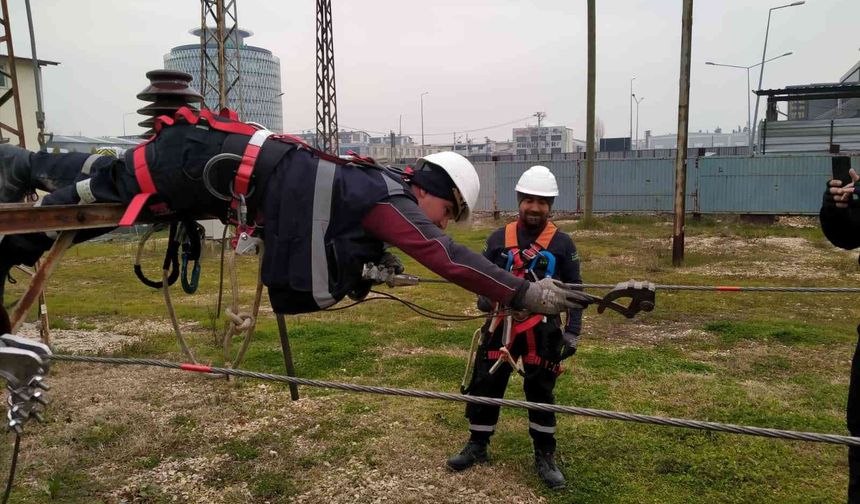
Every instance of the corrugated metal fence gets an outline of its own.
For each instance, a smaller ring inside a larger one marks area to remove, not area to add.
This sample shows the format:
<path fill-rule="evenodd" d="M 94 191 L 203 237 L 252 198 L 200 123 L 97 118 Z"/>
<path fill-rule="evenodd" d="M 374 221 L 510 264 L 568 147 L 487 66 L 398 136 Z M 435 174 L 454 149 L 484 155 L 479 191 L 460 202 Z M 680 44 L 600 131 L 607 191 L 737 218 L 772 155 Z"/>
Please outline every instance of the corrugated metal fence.
<path fill-rule="evenodd" d="M 688 159 L 686 209 L 691 212 L 706 213 L 817 214 L 825 182 L 830 178 L 831 155 L 771 155 L 754 157 L 707 156 Z M 674 159 L 621 159 L 595 160 L 594 212 L 671 212 L 674 198 Z M 485 211 L 516 211 L 515 185 L 521 174 L 536 162 L 515 161 L 475 162 L 482 184 L 477 210 Z M 583 160 L 540 161 L 556 175 L 561 193 L 553 206 L 556 211 L 581 212 L 586 164 Z M 860 173 L 860 156 L 852 156 L 852 165 Z"/>

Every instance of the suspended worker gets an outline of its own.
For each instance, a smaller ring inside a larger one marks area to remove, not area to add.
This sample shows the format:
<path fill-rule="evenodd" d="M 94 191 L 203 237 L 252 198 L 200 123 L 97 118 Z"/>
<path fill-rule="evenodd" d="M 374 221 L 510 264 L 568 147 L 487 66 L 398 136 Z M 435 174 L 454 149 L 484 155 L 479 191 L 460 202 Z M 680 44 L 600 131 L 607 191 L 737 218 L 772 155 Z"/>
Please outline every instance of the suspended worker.
<path fill-rule="evenodd" d="M 262 235 L 264 245 L 262 275 L 275 313 L 311 312 L 331 306 L 348 294 L 360 297 L 370 288 L 362 273 L 365 263 L 380 263 L 390 270 L 403 271 L 395 256 L 384 251 L 385 244 L 396 246 L 432 271 L 466 289 L 514 308 L 549 314 L 588 305 L 591 298 L 552 280 L 530 283 L 503 270 L 442 233 L 450 221 L 465 221 L 475 207 L 480 185 L 476 171 L 467 159 L 453 152 L 434 153 L 418 160 L 412 173 L 400 173 L 364 158 L 345 160 L 316 151 L 299 140 L 238 121 L 230 110 L 217 114 L 182 107 L 173 117 L 157 117 L 154 136 L 119 159 L 95 155 L 34 153 L 8 144 L 0 145 L 0 203 L 21 201 L 26 193 L 39 189 L 48 192 L 41 205 L 118 202 L 128 206 L 120 225 L 131 225 L 142 212 L 170 220 L 205 215 L 236 224 L 239 232 Z M 45 233 L 5 236 L 0 243 L 0 271 L 4 283 L 13 264 L 32 264 L 53 244 L 54 237 Z M 82 241 L 110 230 L 79 231 L 75 241 Z"/>
<path fill-rule="evenodd" d="M 826 187 L 820 212 L 820 219 L 822 230 L 829 241 L 840 248 L 851 250 L 860 247 L 860 202 L 855 195 L 860 189 L 856 186 L 860 178 L 853 168 L 849 172 L 852 182 L 845 185 L 838 179 L 831 179 Z M 852 359 L 847 404 L 847 426 L 851 436 L 860 437 L 860 339 L 858 339 Z M 849 478 L 847 503 L 852 504 L 860 504 L 860 447 L 849 445 L 848 452 Z M 856 329 L 860 337 L 860 324 Z"/>
<path fill-rule="evenodd" d="M 491 314 L 482 328 L 473 373 L 467 391 L 470 395 L 503 398 L 513 368 L 511 364 L 498 364 L 505 351 L 515 360 L 520 358 L 524 369 L 524 390 L 527 401 L 553 404 L 554 400 L 553 390 L 561 370 L 561 361 L 575 353 L 581 329 L 582 310 L 571 306 L 563 325 L 560 315 L 546 316 L 526 312 L 518 319 L 514 317 L 506 346 L 505 325 Z M 549 219 L 554 199 L 559 193 L 555 176 L 545 166 L 533 166 L 523 173 L 515 187 L 518 203 L 518 219 L 495 231 L 487 238 L 483 257 L 530 283 L 552 278 L 568 283 L 581 283 L 580 263 L 576 248 L 570 236 L 558 230 Z M 495 431 L 500 411 L 499 407 L 469 403 L 466 408 L 466 416 L 469 420 L 470 438 L 461 452 L 447 460 L 449 469 L 460 471 L 488 460 L 488 444 Z M 556 419 L 554 413 L 529 410 L 529 433 L 533 441 L 536 471 L 551 489 L 564 489 L 565 479 L 555 462 L 556 440 Z M 479 295 L 478 307 L 489 313 L 495 307 L 491 299 Z"/>

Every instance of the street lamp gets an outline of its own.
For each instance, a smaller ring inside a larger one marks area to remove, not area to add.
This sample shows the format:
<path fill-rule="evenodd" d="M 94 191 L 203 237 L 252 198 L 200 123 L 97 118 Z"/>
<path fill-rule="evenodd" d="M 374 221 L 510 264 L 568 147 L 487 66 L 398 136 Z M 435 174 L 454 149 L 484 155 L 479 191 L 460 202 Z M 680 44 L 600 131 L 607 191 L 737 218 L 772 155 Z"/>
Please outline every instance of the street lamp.
<path fill-rule="evenodd" d="M 638 142 L 639 138 L 638 136 L 639 104 L 646 98 L 644 97 L 637 98 L 633 93 L 633 99 L 636 103 L 636 142 L 634 150 L 638 150 Z"/>
<path fill-rule="evenodd" d="M 425 145 L 424 134 L 424 128 L 423 105 L 423 96 L 429 94 L 429 92 L 424 92 L 420 94 L 421 110 L 421 134 L 422 152 L 422 156 L 424 151 L 423 146 Z"/>
<path fill-rule="evenodd" d="M 766 54 L 767 42 L 769 31 L 769 26 L 772 12 L 779 9 L 803 5 L 806 1 L 797 1 L 792 3 L 776 7 L 770 8 L 769 11 L 763 50 L 758 87 L 759 91 L 762 86 L 763 73 Z M 753 122 L 751 126 L 751 133 L 754 139 L 760 100 L 760 96 L 757 94 L 756 102 L 756 106 L 753 117 Z"/>
<path fill-rule="evenodd" d="M 629 136 L 632 142 L 633 132 L 633 96 L 634 98 L 633 89 L 633 82 L 636 78 L 635 76 L 630 79 L 630 127 Z"/>
<path fill-rule="evenodd" d="M 763 65 L 762 63 L 758 63 L 748 66 L 742 66 L 709 62 L 705 62 L 706 65 L 727 67 L 745 69 L 747 74 L 747 93 L 746 93 L 748 109 L 748 119 L 747 123 L 749 140 L 749 145 L 750 153 L 752 153 L 753 143 L 754 139 L 751 126 L 751 118 L 750 95 L 751 91 L 750 84 L 750 75 L 749 70 L 757 66 Z M 793 52 L 788 52 L 766 60 L 765 63 L 793 54 Z"/>

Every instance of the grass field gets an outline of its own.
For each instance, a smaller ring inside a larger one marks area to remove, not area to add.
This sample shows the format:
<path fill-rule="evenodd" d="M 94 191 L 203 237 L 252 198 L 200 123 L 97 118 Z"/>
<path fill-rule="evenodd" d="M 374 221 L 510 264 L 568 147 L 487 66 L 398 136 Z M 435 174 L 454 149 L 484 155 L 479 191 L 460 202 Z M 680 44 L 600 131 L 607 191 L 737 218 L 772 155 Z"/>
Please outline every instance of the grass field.
<path fill-rule="evenodd" d="M 161 369 L 64 364 L 53 366 L 47 425 L 27 424 L 12 502 L 326 502 L 407 502 L 768 503 L 843 502 L 847 480 L 846 448 L 565 416 L 559 417 L 558 458 L 569 485 L 562 493 L 545 490 L 534 472 L 525 410 L 505 410 L 490 448 L 492 463 L 460 474 L 448 473 L 443 463 L 468 437 L 462 404 L 301 388 L 302 400 L 291 403 L 286 386 L 249 380 L 228 381 Z M 844 413 L 848 377 L 858 318 L 854 295 L 694 293 L 660 292 L 655 310 L 631 320 L 587 310 L 579 352 L 567 364 L 555 392 L 559 404 L 768 427 L 845 434 Z M 611 283 L 636 278 L 663 284 L 860 286 L 856 255 L 832 248 L 813 220 L 789 219 L 770 226 L 741 224 L 732 219 L 688 221 L 685 267 L 671 267 L 671 222 L 661 217 L 604 216 L 586 229 L 574 220 L 557 221 L 579 247 L 586 282 Z M 453 392 L 458 389 L 472 332 L 479 324 L 425 320 L 396 303 L 376 301 L 343 311 L 287 318 L 298 375 L 309 378 Z M 57 351 L 181 359 L 159 292 L 142 286 L 134 277 L 131 266 L 135 243 L 115 241 L 83 244 L 71 250 L 49 286 L 48 299 Z M 208 250 L 199 293 L 188 297 L 175 288 L 174 299 L 184 332 L 202 362 L 222 363 L 213 332 L 218 281 L 218 253 Z M 267 303 L 243 368 L 282 374 L 283 364 L 275 320 Z M 427 285 L 399 289 L 394 294 L 442 312 L 475 314 L 473 295 L 451 285 Z M 488 221 L 452 231 L 455 238 L 477 250 L 497 223 Z M 243 306 L 251 304 L 257 260 L 244 257 L 241 277 Z M 159 249 L 149 250 L 145 267 L 152 277 L 160 266 Z M 8 470 L 11 436 L 0 448 L 0 471 Z M 514 377 L 507 398 L 522 398 L 521 379 Z M 427 271 L 406 259 L 408 272 L 426 276 Z M 11 288 L 10 299 L 23 291 L 23 282 Z"/>

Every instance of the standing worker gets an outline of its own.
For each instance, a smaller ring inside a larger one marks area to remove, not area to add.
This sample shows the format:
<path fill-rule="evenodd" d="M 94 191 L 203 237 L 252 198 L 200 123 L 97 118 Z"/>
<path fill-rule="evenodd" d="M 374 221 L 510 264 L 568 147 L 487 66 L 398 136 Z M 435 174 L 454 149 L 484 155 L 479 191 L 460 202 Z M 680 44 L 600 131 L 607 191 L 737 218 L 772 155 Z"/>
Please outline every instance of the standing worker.
<path fill-rule="evenodd" d="M 838 247 L 849 250 L 860 247 L 860 206 L 854 192 L 860 190 L 856 185 L 860 177 L 852 168 L 850 172 L 852 182 L 843 186 L 843 181 L 836 179 L 830 180 L 825 191 L 820 214 L 822 230 L 829 241 Z M 852 436 L 860 436 L 860 338 L 855 347 L 851 365 L 846 417 L 848 430 Z M 860 504 L 860 447 L 848 446 L 849 477 L 847 503 L 852 504 Z M 856 329 L 860 337 L 860 325 Z"/>
<path fill-rule="evenodd" d="M 509 353 L 513 359 L 521 358 L 524 369 L 524 390 L 527 401 L 553 404 L 554 400 L 553 390 L 561 370 L 560 362 L 575 353 L 581 328 L 582 309 L 569 309 L 563 326 L 560 315 L 546 316 L 526 312 L 507 325 L 491 315 L 481 329 L 481 343 L 478 348 L 468 393 L 475 396 L 502 398 L 513 370 L 504 353 Z M 518 277 L 534 283 L 546 278 L 553 278 L 566 283 L 581 283 L 580 263 L 576 248 L 570 236 L 558 230 L 549 218 L 554 198 L 559 194 L 556 179 L 547 167 L 535 165 L 522 174 L 515 188 L 519 205 L 518 220 L 498 229 L 488 237 L 483 256 Z M 488 460 L 487 445 L 496 428 L 500 410 L 498 406 L 470 404 L 466 408 L 466 416 L 470 422 L 470 439 L 461 452 L 448 459 L 447 465 L 451 470 L 460 471 Z M 565 488 L 565 478 L 555 463 L 556 439 L 556 419 L 554 413 L 529 410 L 529 433 L 533 441 L 537 474 L 552 490 Z M 482 311 L 491 312 L 494 302 L 480 295 L 477 304 Z M 509 324 L 512 330 L 507 338 L 504 333 Z"/>

